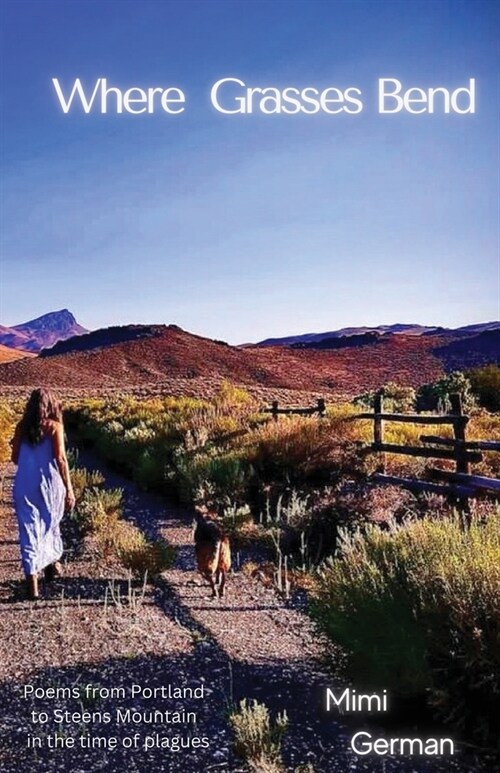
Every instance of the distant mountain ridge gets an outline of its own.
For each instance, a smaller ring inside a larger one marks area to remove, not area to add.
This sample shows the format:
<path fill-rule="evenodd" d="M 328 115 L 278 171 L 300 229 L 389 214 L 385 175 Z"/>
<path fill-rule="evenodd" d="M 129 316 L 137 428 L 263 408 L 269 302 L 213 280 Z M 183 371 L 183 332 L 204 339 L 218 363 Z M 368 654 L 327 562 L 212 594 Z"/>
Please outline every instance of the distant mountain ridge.
<path fill-rule="evenodd" d="M 408 324 L 398 323 L 391 325 L 348 327 L 321 333 L 312 333 L 264 339 L 255 345 L 260 346 L 286 346 L 314 348 L 340 348 L 334 339 L 358 337 L 360 342 L 353 340 L 353 345 L 359 345 L 363 341 L 362 337 L 371 335 L 378 336 L 390 334 L 420 336 L 425 335 L 462 337 L 460 336 L 474 335 L 491 330 L 500 330 L 500 321 L 467 325 L 456 329 L 434 326 L 427 326 L 416 324 Z M 368 342 L 371 338 L 364 339 Z M 347 342 L 342 345 L 349 345 Z M 327 345 L 329 340 L 331 345 Z"/>
<path fill-rule="evenodd" d="M 236 346 L 189 333 L 174 325 L 126 325 L 86 331 L 65 308 L 11 328 L 0 328 L 0 348 L 6 338 L 9 342 L 4 351 L 0 350 L 0 388 L 50 386 L 63 389 L 92 390 L 107 388 L 134 389 L 174 389 L 183 394 L 205 394 L 206 385 L 226 380 L 256 389 L 280 389 L 340 395 L 344 398 L 379 388 L 390 381 L 406 386 L 417 387 L 453 370 L 500 362 L 500 323 L 496 322 L 465 326 L 454 330 L 414 325 L 385 325 L 378 328 L 347 328 L 327 334 L 314 334 L 283 339 L 289 344 Z M 13 340 L 21 341 L 24 345 L 13 349 Z"/>
<path fill-rule="evenodd" d="M 0 387 L 33 387 L 40 384 L 64 389 L 93 390 L 106 388 L 135 389 L 173 389 L 189 395 L 205 394 L 207 385 L 225 380 L 257 389 L 281 389 L 350 396 L 379 388 L 390 381 L 406 386 L 416 387 L 434 380 L 450 370 L 500 362 L 500 328 L 477 333 L 466 332 L 459 335 L 364 334 L 334 339 L 333 348 L 328 341 L 318 346 L 258 346 L 240 347 L 189 333 L 174 325 L 129 325 L 98 330 L 60 342 L 40 355 L 0 364 Z"/>
<path fill-rule="evenodd" d="M 32 320 L 10 327 L 0 326 L 0 344 L 12 348 L 36 353 L 55 344 L 59 341 L 64 340 L 87 333 L 89 331 L 79 324 L 73 314 L 67 308 L 58 311 L 50 312 Z"/>

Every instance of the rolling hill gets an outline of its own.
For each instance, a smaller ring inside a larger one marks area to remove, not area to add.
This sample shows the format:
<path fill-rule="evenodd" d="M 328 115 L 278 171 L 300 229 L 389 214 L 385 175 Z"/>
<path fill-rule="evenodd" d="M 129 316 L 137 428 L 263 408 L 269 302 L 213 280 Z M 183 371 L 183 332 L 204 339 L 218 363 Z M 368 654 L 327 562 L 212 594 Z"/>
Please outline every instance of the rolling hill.
<path fill-rule="evenodd" d="M 433 349 L 443 343 L 442 339 L 399 335 L 379 337 L 376 342 L 360 347 L 349 347 L 336 350 L 294 349 L 287 347 L 259 347 L 239 348 L 188 333 L 175 326 L 127 326 L 96 331 L 60 344 L 36 358 L 0 365 L 0 385 L 32 387 L 40 384 L 70 389 L 123 388 L 160 383 L 168 379 L 184 379 L 201 384 L 207 379 L 226 379 L 246 385 L 352 395 L 391 381 L 414 386 L 433 380 L 443 373 L 445 367 Z"/>
<path fill-rule="evenodd" d="M 390 381 L 415 387 L 433 380 L 447 371 L 500 361 L 500 329 L 491 328 L 480 332 L 467 330 L 450 336 L 447 330 L 442 334 L 387 333 L 368 332 L 291 346 L 233 346 L 189 333 L 174 325 L 131 325 L 86 332 L 57 343 L 37 356 L 0 364 L 0 387 L 31 387 L 43 385 L 73 390 L 127 389 L 150 388 L 168 391 L 174 385 L 178 393 L 205 394 L 205 386 L 225 380 L 255 388 L 294 390 L 311 393 L 350 396 L 379 387 Z"/>

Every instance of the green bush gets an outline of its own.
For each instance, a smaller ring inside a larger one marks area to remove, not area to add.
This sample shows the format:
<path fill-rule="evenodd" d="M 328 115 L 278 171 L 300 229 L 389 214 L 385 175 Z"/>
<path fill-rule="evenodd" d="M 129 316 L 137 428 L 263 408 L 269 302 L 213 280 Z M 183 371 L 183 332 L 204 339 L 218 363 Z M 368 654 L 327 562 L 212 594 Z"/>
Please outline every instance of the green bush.
<path fill-rule="evenodd" d="M 451 394 L 458 394 L 461 396 L 462 406 L 465 411 L 471 410 L 475 407 L 476 403 L 471 387 L 471 383 L 464 373 L 457 371 L 445 376 L 431 383 L 421 386 L 417 392 L 417 409 L 423 411 L 433 411 L 438 410 L 443 413 L 447 413 L 451 411 Z"/>
<path fill-rule="evenodd" d="M 132 470 L 132 476 L 134 481 L 144 490 L 156 490 L 161 489 L 165 479 L 165 470 L 166 462 L 162 453 L 155 453 L 155 446 L 149 447 L 139 452 Z"/>
<path fill-rule="evenodd" d="M 412 696 L 426 693 L 435 712 L 471 739 L 482 743 L 499 744 L 496 719 L 500 689 L 500 512 L 497 506 L 484 523 L 475 518 L 467 531 L 463 529 L 458 518 L 447 520 L 424 520 L 386 531 L 370 526 L 366 533 L 344 538 L 340 559 L 327 563 L 319 575 L 312 612 L 323 631 L 348 652 L 352 676 L 364 687 L 389 688 L 392 692 Z"/>
<path fill-rule="evenodd" d="M 180 452 L 176 455 L 174 464 L 170 475 L 174 481 L 181 499 L 185 501 L 208 500 L 222 502 L 229 498 L 240 500 L 244 495 L 251 472 L 251 466 L 236 453 L 230 452 L 218 455 L 213 450 L 212 453 L 191 454 Z"/>
<path fill-rule="evenodd" d="M 411 697 L 422 694 L 429 685 L 430 675 L 426 657 L 425 636 L 414 617 L 405 589 L 398 581 L 399 567 L 390 562 L 384 552 L 388 552 L 385 532 L 369 528 L 365 538 L 359 532 L 352 537 L 344 537 L 341 543 L 341 560 L 328 558 L 320 572 L 316 598 L 313 604 L 313 614 L 322 629 L 332 641 L 342 646 L 349 654 L 350 673 L 363 689 L 387 688 L 390 693 Z"/>
<path fill-rule="evenodd" d="M 500 411 L 500 367 L 494 364 L 468 371 L 466 374 L 470 381 L 472 390 L 478 401 L 481 406 L 491 411 Z"/>
<path fill-rule="evenodd" d="M 402 413 L 409 412 L 415 410 L 416 396 L 416 391 L 411 387 L 400 386 L 393 382 L 389 382 L 379 390 L 383 394 L 384 400 L 384 407 L 386 411 Z M 373 409 L 376 392 L 369 392 L 358 396 L 353 400 L 353 404 Z"/>

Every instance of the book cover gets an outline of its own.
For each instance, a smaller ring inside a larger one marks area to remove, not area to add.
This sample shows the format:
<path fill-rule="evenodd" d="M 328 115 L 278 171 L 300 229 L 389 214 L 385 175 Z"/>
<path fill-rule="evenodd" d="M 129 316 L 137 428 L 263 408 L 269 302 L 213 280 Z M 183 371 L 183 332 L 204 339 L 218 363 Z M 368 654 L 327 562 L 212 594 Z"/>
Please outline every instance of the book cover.
<path fill-rule="evenodd" d="M 486 0 L 0 0 L 1 173 L 0 410 L 0 773 L 162 773 L 489 773 L 500 769 L 500 519 L 499 4 Z"/>

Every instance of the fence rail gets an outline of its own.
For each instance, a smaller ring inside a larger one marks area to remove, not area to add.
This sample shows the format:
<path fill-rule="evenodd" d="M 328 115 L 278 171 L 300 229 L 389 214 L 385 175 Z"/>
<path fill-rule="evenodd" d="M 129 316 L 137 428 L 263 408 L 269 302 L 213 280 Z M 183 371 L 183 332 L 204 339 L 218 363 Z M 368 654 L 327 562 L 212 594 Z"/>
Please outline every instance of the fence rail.
<path fill-rule="evenodd" d="M 455 496 L 460 499 L 466 499 L 480 495 L 500 497 L 500 480 L 471 474 L 471 465 L 484 459 L 481 451 L 496 452 L 500 451 L 500 442 L 487 440 L 466 440 L 466 429 L 470 418 L 463 413 L 460 395 L 456 394 L 450 396 L 452 413 L 445 416 L 410 414 L 385 413 L 383 409 L 383 394 L 379 393 L 375 396 L 373 413 L 359 413 L 355 418 L 373 420 L 373 441 L 370 447 L 374 452 L 382 454 L 378 471 L 371 477 L 375 482 L 386 485 L 400 485 L 416 492 L 430 492 Z M 450 471 L 433 468 L 429 471 L 432 477 L 444 482 L 437 483 L 431 481 L 393 476 L 385 474 L 385 455 L 388 453 L 400 454 L 426 458 L 447 459 L 455 462 L 455 471 Z M 433 435 L 421 435 L 420 442 L 434 446 L 413 446 L 384 443 L 384 425 L 385 421 L 433 425 L 452 425 L 454 438 L 446 438 Z"/>
<path fill-rule="evenodd" d="M 468 450 L 500 451 L 500 441 L 489 441 L 485 440 L 471 441 L 457 441 L 456 439 L 448 438 L 442 438 L 437 436 L 427 435 L 420 436 L 420 440 L 425 443 L 432 443 L 440 445 L 455 447 L 460 446 Z"/>

